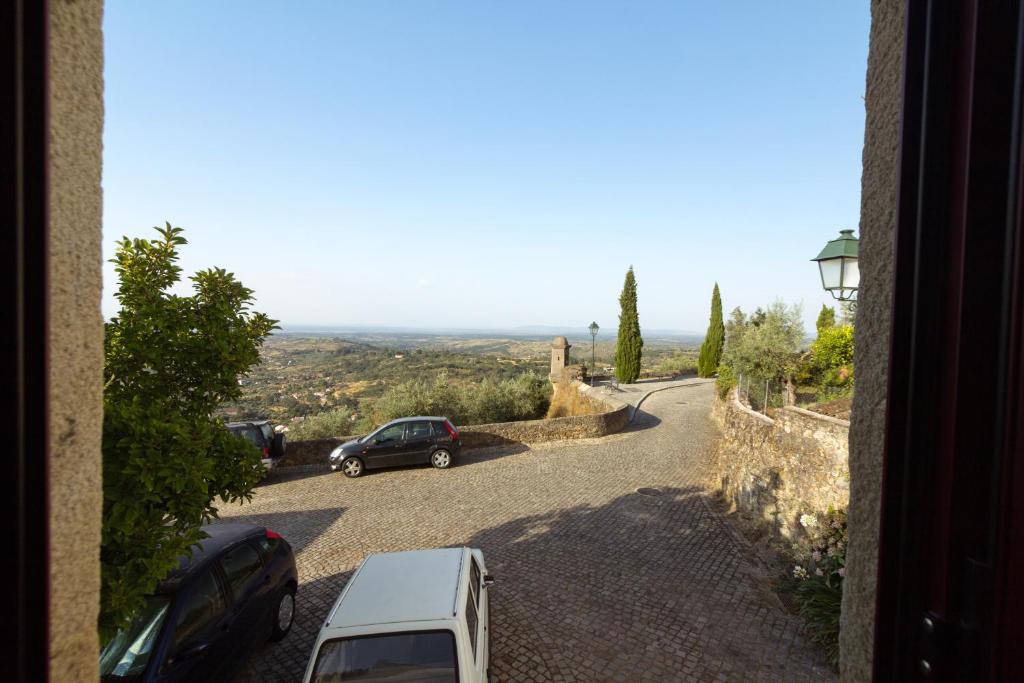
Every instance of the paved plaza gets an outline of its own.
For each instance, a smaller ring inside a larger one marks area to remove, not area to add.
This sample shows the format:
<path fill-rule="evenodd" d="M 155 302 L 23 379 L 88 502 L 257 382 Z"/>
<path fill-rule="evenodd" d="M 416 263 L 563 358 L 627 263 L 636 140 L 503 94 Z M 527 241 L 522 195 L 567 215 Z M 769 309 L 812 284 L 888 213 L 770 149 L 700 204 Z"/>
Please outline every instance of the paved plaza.
<path fill-rule="evenodd" d="M 369 553 L 443 546 L 481 547 L 496 582 L 491 590 L 492 676 L 493 681 L 778 681 L 831 680 L 835 677 L 800 634 L 800 620 L 783 611 L 749 558 L 749 549 L 709 505 L 700 474 L 717 432 L 709 417 L 714 385 L 693 380 L 684 383 L 624 386 L 617 396 L 634 404 L 651 388 L 669 387 L 645 398 L 632 425 L 621 433 L 603 438 L 464 452 L 461 464 L 446 472 L 426 467 L 371 472 L 355 481 L 324 470 L 279 472 L 257 490 L 250 504 L 222 508 L 222 517 L 260 523 L 284 535 L 295 548 L 300 579 L 295 626 L 284 642 L 260 646 L 236 681 L 299 681 L 326 613 L 361 560 Z"/>

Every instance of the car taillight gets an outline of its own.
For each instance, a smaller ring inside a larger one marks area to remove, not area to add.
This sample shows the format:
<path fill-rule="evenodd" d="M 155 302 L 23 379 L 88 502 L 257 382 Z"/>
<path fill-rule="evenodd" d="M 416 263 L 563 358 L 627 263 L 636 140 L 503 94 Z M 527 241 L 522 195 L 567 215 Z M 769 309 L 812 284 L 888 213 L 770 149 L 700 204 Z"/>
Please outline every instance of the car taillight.
<path fill-rule="evenodd" d="M 269 448 L 267 447 L 263 447 L 262 450 L 262 454 L 264 458 L 270 457 L 269 456 Z"/>
<path fill-rule="evenodd" d="M 275 539 L 282 539 L 281 535 L 269 529 L 266 529 L 266 538 L 274 540 Z"/>
<path fill-rule="evenodd" d="M 452 439 L 458 440 L 458 433 L 456 429 L 452 426 L 450 422 L 446 420 L 443 424 L 449 433 Z"/>

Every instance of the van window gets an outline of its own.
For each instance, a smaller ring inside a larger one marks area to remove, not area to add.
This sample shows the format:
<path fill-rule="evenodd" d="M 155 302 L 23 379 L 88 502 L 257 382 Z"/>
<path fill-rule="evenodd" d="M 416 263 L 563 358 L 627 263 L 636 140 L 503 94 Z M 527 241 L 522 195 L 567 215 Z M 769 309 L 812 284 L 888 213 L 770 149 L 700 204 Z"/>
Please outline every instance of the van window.
<path fill-rule="evenodd" d="M 481 573 L 475 559 L 471 560 L 470 580 L 470 584 L 476 604 L 479 606 L 479 596 L 481 580 Z"/>
<path fill-rule="evenodd" d="M 312 683 L 334 683 L 340 681 L 429 681 L 433 683 L 455 683 L 457 679 L 456 648 L 454 634 L 450 631 L 432 631 L 368 636 L 331 640 L 323 643 L 317 655 L 311 679 Z"/>
<path fill-rule="evenodd" d="M 476 595 L 467 595 L 466 614 L 466 618 L 474 659 L 475 660 L 476 654 L 477 634 L 479 621 L 477 607 L 475 603 Z"/>

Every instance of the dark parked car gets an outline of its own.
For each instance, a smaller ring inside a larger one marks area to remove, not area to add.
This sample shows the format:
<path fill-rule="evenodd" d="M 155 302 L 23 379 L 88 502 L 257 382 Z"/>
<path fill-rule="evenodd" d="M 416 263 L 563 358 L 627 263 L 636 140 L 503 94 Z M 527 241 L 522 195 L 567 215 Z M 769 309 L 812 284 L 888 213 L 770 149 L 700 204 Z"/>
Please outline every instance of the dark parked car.
<path fill-rule="evenodd" d="M 276 433 L 268 420 L 248 421 L 231 422 L 226 425 L 229 430 L 238 437 L 246 439 L 260 450 L 263 464 L 268 470 L 273 468 L 278 460 L 285 454 L 285 435 L 281 433 Z"/>
<path fill-rule="evenodd" d="M 341 470 L 347 477 L 358 477 L 367 469 L 428 463 L 439 469 L 447 469 L 453 464 L 460 448 L 459 432 L 446 417 L 418 416 L 393 420 L 366 437 L 347 442 L 334 449 L 329 456 L 329 463 L 332 470 Z"/>
<path fill-rule="evenodd" d="M 117 633 L 103 648 L 100 654 L 101 680 L 107 682 L 137 681 L 142 682 L 214 681 L 227 680 L 253 649 L 268 639 L 280 640 L 289 632 L 294 617 L 297 576 L 295 561 L 291 547 L 279 534 L 260 526 L 238 523 L 218 523 L 203 528 L 209 536 L 164 580 L 126 629 Z"/>

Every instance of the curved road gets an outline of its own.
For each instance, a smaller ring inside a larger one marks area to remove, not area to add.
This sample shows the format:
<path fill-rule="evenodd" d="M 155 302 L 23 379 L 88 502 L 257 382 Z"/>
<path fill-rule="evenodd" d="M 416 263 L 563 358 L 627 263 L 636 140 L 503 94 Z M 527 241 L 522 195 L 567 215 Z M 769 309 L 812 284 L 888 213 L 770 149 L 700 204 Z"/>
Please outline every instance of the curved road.
<path fill-rule="evenodd" d="M 646 397 L 628 429 L 610 437 L 465 452 L 461 465 L 448 471 L 419 468 L 374 472 L 354 481 L 325 471 L 279 474 L 258 489 L 251 503 L 222 509 L 222 518 L 249 519 L 282 533 L 296 548 L 300 579 L 295 626 L 285 641 L 260 647 L 236 681 L 299 681 L 324 616 L 358 563 L 370 552 L 464 545 L 482 548 L 496 582 L 492 594 L 492 680 L 511 681 L 829 680 L 835 677 L 799 634 L 800 622 L 780 609 L 748 561 L 745 546 L 708 504 L 700 473 L 717 435 L 709 416 L 714 387 L 706 381 L 626 385 L 617 395 L 635 405 L 650 389 L 671 387 Z"/>

